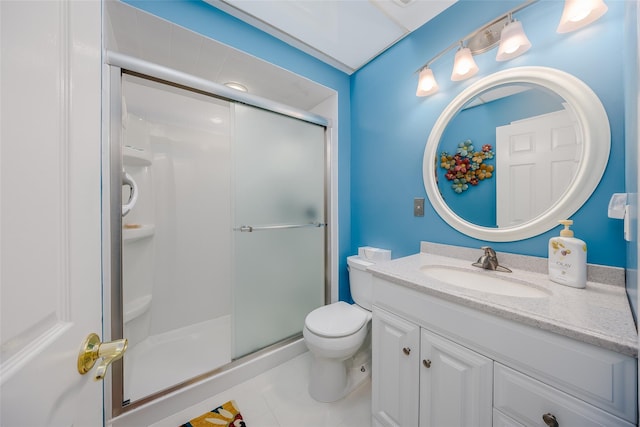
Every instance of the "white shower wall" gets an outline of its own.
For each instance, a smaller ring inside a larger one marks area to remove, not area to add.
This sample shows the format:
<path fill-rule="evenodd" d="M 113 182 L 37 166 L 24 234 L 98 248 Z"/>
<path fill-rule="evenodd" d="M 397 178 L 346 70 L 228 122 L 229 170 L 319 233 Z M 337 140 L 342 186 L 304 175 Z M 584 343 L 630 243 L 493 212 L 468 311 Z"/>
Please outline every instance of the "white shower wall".
<path fill-rule="evenodd" d="M 153 270 L 155 264 L 154 255 L 153 227 L 155 222 L 153 208 L 153 187 L 151 183 L 151 154 L 149 148 L 149 127 L 147 122 L 135 115 L 128 114 L 123 124 L 123 163 L 125 171 L 130 174 L 138 185 L 138 200 L 134 207 L 123 219 L 123 255 L 122 259 L 125 285 L 123 291 L 124 313 L 125 321 L 135 321 L 126 326 L 131 347 L 148 335 L 149 315 L 149 304 L 152 297 L 153 278 L 148 273 Z M 123 186 L 123 200 L 127 200 L 129 196 L 129 191 L 128 187 Z"/>
<path fill-rule="evenodd" d="M 218 134 L 163 124 L 152 126 L 150 142 L 154 154 L 152 183 L 155 189 L 156 247 L 156 266 L 154 274 L 151 335 L 161 334 L 179 328 L 231 314 L 231 226 L 229 170 L 229 134 Z"/>
<path fill-rule="evenodd" d="M 130 339 L 130 346 L 124 358 L 124 401 L 135 401 L 231 362 L 231 243 L 232 235 L 231 212 L 231 124 L 231 108 L 229 102 L 126 75 L 123 79 L 124 116 L 123 121 L 123 165 L 125 172 L 132 176 L 138 187 L 138 202 L 123 219 L 123 280 L 124 336 Z M 129 188 L 124 186 L 123 201 L 129 198 Z"/>

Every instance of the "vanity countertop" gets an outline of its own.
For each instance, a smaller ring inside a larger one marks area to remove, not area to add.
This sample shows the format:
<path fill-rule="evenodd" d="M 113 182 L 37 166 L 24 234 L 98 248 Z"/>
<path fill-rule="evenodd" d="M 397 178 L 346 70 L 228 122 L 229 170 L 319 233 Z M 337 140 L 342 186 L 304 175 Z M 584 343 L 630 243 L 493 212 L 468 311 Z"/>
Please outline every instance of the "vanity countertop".
<path fill-rule="evenodd" d="M 634 357 L 638 357 L 638 337 L 624 287 L 588 281 L 585 289 L 578 289 L 558 284 L 549 280 L 547 274 L 512 268 L 513 273 L 505 273 L 479 269 L 471 266 L 470 260 L 432 254 L 423 252 L 417 254 L 370 266 L 368 270 L 375 276 L 414 290 L 498 316 L 565 336 Z M 515 297 L 482 292 L 455 286 L 427 277 L 421 272 L 420 268 L 429 265 L 448 266 L 487 275 L 527 282 L 549 293 L 549 297 L 537 298 Z"/>

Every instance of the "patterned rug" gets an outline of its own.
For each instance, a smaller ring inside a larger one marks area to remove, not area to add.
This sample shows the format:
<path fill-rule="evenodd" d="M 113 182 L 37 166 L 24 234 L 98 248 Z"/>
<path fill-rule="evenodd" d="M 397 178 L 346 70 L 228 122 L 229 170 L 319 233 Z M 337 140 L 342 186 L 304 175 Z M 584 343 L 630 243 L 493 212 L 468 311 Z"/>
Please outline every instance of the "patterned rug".
<path fill-rule="evenodd" d="M 239 410 L 235 401 L 231 400 L 216 408 L 189 421 L 180 427 L 212 427 L 216 426 L 235 427 L 247 427 Z"/>

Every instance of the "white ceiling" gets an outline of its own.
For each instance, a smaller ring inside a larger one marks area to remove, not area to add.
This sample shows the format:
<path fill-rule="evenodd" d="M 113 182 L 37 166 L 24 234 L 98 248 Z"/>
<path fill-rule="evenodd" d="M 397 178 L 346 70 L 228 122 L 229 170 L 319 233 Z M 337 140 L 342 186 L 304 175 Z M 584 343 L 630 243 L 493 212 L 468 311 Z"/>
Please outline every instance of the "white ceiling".
<path fill-rule="evenodd" d="M 268 33 L 349 74 L 354 72 L 389 47 L 455 3 L 458 0 L 204 0 L 208 3 Z"/>
<path fill-rule="evenodd" d="M 150 14 L 120 1 L 108 0 L 105 4 L 105 19 L 106 49 L 158 64 L 221 84 L 231 81 L 241 82 L 251 94 L 309 112 L 335 95 L 335 91 L 303 77 Z M 260 6 L 269 17 L 262 15 L 260 21 L 219 0 L 204 0 L 219 8 L 234 9 L 234 15 L 242 14 L 244 19 L 276 36 L 314 56 L 348 73 L 356 70 L 396 41 L 452 4 L 456 0 L 415 0 L 404 8 L 390 0 L 227 0 L 243 7 Z M 278 29 L 264 22 L 272 19 L 277 22 Z"/>
<path fill-rule="evenodd" d="M 120 1 L 105 1 L 105 45 L 106 49 L 196 76 L 220 84 L 232 81 L 239 82 L 248 88 L 250 94 L 310 112 L 315 107 L 333 95 L 334 91 L 286 70 L 157 17 Z"/>

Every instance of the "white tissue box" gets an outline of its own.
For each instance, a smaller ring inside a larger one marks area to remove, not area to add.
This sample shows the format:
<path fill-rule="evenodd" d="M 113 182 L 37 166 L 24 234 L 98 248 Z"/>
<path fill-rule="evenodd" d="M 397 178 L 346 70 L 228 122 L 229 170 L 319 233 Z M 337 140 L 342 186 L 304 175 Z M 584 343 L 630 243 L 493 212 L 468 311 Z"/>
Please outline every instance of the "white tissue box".
<path fill-rule="evenodd" d="M 369 260 L 373 262 L 379 262 L 391 260 L 391 252 L 390 250 L 372 247 L 367 246 L 365 247 L 358 247 L 358 256 L 362 259 Z"/>

